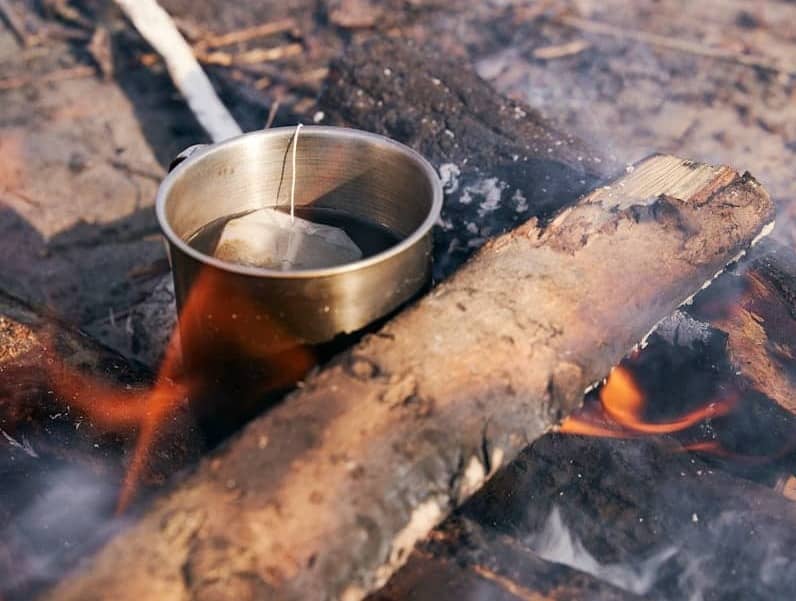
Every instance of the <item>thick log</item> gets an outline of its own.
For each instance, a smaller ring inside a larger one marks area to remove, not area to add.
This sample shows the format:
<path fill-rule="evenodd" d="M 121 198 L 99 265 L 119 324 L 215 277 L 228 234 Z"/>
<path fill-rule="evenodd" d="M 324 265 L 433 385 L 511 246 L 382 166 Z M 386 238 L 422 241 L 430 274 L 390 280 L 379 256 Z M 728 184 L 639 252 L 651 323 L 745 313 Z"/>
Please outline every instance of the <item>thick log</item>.
<path fill-rule="evenodd" d="M 602 601 L 628 601 L 642 599 L 637 595 L 623 590 L 586 573 L 560 564 L 544 561 L 520 541 L 511 536 L 491 530 L 488 524 L 481 524 L 468 517 L 454 515 L 449 518 L 412 552 L 406 564 L 393 577 L 383 589 L 368 597 L 368 601 L 436 601 L 442 599 L 454 599 L 458 601 L 573 601 L 585 599 L 598 599 Z"/>
<path fill-rule="evenodd" d="M 617 171 L 616 164 L 575 137 L 559 131 L 532 108 L 499 95 L 463 61 L 440 55 L 428 47 L 422 51 L 406 44 L 403 40 L 375 39 L 364 46 L 354 47 L 331 65 L 329 82 L 319 102 L 328 122 L 343 124 L 387 135 L 416 149 L 436 166 L 444 182 L 445 200 L 439 224 L 435 231 L 434 275 L 437 280 L 449 275 L 488 239 L 505 232 L 534 216 L 544 221 L 568 203 Z"/>
<path fill-rule="evenodd" d="M 796 565 L 792 551 L 796 538 L 796 505 L 770 488 L 731 476 L 688 454 L 673 439 L 620 440 L 549 434 L 521 454 L 519 459 L 498 474 L 461 512 L 461 518 L 479 523 L 490 537 L 506 536 L 528 552 L 588 572 L 598 578 L 644 594 L 644 598 L 676 601 L 687 598 L 780 600 L 792 598 L 796 587 Z"/>
<path fill-rule="evenodd" d="M 714 327 L 727 334 L 727 350 L 731 363 L 748 379 L 749 387 L 764 394 L 789 413 L 796 414 L 796 400 L 793 394 L 793 383 L 796 379 L 796 271 L 796 254 L 790 248 L 772 243 L 764 244 L 737 274 L 728 274 L 716 291 L 709 291 L 704 300 L 695 307 L 694 314 L 705 318 Z"/>
<path fill-rule="evenodd" d="M 469 264 L 415 305 L 314 376 L 280 406 L 254 422 L 103 551 L 80 573 L 55 588 L 49 599 L 260 599 L 359 599 L 382 584 L 405 561 L 414 543 L 481 487 L 486 478 L 580 402 L 585 391 L 665 317 L 740 253 L 772 218 L 773 207 L 765 191 L 750 175 L 657 155 L 637 165 L 632 173 L 580 199 L 543 229 L 533 220 L 485 245 Z"/>

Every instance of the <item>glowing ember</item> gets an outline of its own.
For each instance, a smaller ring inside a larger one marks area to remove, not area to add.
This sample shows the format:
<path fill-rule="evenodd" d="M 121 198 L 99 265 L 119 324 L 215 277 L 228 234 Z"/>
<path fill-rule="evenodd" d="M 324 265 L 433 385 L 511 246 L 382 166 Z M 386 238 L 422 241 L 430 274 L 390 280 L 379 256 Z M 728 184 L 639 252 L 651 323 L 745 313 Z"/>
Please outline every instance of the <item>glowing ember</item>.
<path fill-rule="evenodd" d="M 172 334 L 153 385 L 147 389 L 123 388 L 78 371 L 55 359 L 49 365 L 55 391 L 72 406 L 80 410 L 98 427 L 111 432 L 137 431 L 136 443 L 119 495 L 117 510 L 121 511 L 128 506 L 144 473 L 159 431 L 176 409 L 206 389 L 214 372 L 208 362 L 217 363 L 220 358 L 227 359 L 231 356 L 263 366 L 269 377 L 255 393 L 262 395 L 269 391 L 291 385 L 305 374 L 314 364 L 314 356 L 304 347 L 288 343 L 291 339 L 275 321 L 262 314 L 248 298 L 232 295 L 224 298 L 223 305 L 212 291 L 217 284 L 214 270 L 206 269 L 192 289 L 180 318 L 180 323 Z M 206 348 L 198 364 L 187 370 L 182 366 L 178 331 L 182 333 L 183 341 L 195 345 L 202 343 L 203 333 L 195 331 L 199 315 L 213 315 L 216 326 L 214 341 L 223 341 L 219 348 Z M 276 333 L 284 343 L 279 354 L 268 353 L 267 349 L 255 348 L 245 341 L 273 339 Z M 244 338 L 239 324 L 246 324 Z"/>
<path fill-rule="evenodd" d="M 585 405 L 581 411 L 566 419 L 559 428 L 560 432 L 580 435 L 625 438 L 647 435 L 667 434 L 685 430 L 705 420 L 727 414 L 735 404 L 735 398 L 724 399 L 712 402 L 671 421 L 661 422 L 651 422 L 645 419 L 646 398 L 627 368 L 619 366 L 613 369 L 599 393 L 600 403 L 598 412 L 593 406 Z"/>

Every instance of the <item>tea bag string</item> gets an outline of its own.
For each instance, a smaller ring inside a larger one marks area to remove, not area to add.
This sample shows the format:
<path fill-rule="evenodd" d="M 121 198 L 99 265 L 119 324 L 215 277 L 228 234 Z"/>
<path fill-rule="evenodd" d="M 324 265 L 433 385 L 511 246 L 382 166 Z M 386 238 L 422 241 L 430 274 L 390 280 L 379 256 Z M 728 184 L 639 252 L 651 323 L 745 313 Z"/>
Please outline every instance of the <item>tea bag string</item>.
<path fill-rule="evenodd" d="M 292 164 L 291 190 L 290 195 L 290 210 L 291 224 L 295 223 L 295 198 L 296 176 L 296 172 L 297 164 L 296 160 L 297 154 L 297 146 L 300 129 L 304 126 L 300 122 L 296 127 L 293 140 Z"/>

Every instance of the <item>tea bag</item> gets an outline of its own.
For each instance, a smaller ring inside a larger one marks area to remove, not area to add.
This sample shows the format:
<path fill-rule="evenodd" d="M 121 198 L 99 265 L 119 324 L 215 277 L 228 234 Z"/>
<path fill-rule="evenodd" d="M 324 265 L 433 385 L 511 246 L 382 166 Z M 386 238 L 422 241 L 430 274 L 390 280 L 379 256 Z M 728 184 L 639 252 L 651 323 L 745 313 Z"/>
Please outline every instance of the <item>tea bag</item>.
<path fill-rule="evenodd" d="M 301 124 L 299 124 L 293 137 L 292 174 L 290 201 L 290 214 L 271 208 L 263 208 L 230 220 L 225 224 L 214 253 L 217 258 L 245 265 L 283 270 L 308 269 L 330 267 L 361 259 L 363 253 L 342 229 L 295 217 L 295 189 L 297 144 Z"/>
<path fill-rule="evenodd" d="M 271 208 L 264 208 L 230 220 L 225 225 L 214 254 L 219 259 L 240 264 L 282 270 L 307 269 L 329 267 L 357 260 L 362 257 L 362 252 L 342 229 L 305 220 Z"/>

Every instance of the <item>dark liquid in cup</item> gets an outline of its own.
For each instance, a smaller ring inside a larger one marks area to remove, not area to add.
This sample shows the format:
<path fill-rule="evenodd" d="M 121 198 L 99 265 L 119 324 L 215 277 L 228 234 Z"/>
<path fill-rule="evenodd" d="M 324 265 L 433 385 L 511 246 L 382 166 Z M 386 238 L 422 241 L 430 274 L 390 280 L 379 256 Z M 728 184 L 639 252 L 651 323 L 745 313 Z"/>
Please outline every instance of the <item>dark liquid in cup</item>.
<path fill-rule="evenodd" d="M 399 237 L 385 226 L 368 221 L 334 209 L 314 207 L 296 207 L 295 212 L 296 216 L 309 221 L 342 229 L 360 249 L 364 259 L 379 253 L 399 243 Z M 188 244 L 204 254 L 213 256 L 227 221 L 249 213 L 243 213 L 223 217 L 215 220 L 202 227 L 188 240 Z"/>

